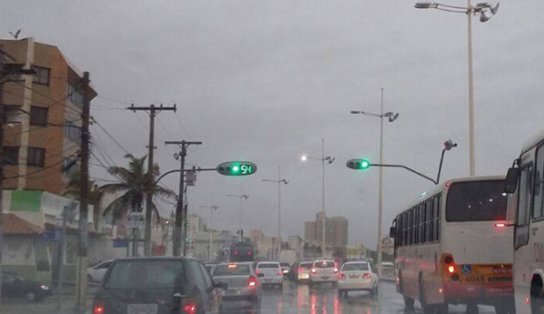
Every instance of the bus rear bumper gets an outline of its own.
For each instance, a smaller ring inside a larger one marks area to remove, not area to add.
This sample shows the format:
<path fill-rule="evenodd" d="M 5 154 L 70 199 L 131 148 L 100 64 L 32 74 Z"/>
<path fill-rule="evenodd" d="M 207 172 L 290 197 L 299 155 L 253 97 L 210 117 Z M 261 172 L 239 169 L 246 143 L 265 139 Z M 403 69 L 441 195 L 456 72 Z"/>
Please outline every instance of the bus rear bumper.
<path fill-rule="evenodd" d="M 492 305 L 504 302 L 506 298 L 513 298 L 513 289 L 511 283 L 505 283 L 489 285 L 473 285 L 449 283 L 444 285 L 444 298 L 447 303 L 456 304 L 466 304 L 470 303 L 481 304 L 488 304 Z"/>

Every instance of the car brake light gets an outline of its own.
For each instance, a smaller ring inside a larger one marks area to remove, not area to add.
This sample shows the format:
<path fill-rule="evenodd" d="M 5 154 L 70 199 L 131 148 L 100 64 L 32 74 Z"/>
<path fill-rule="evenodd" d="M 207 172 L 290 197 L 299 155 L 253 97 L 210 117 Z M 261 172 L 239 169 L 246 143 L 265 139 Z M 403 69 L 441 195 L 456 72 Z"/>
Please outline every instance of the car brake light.
<path fill-rule="evenodd" d="M 93 310 L 93 314 L 104 314 L 104 306 L 100 304 L 96 304 L 95 306 L 94 304 Z"/>
<path fill-rule="evenodd" d="M 182 313 L 185 314 L 196 314 L 197 312 L 197 307 L 195 303 L 190 302 L 185 304 L 184 304 L 182 308 Z"/>
<path fill-rule="evenodd" d="M 345 279 L 346 277 L 344 273 L 339 273 L 337 276 L 338 279 Z"/>
<path fill-rule="evenodd" d="M 247 254 L 249 256 L 251 256 L 253 254 L 252 251 L 248 251 Z"/>
<path fill-rule="evenodd" d="M 280 269 L 278 272 L 277 270 L 277 275 L 283 275 L 283 273 Z"/>
<path fill-rule="evenodd" d="M 256 277 L 252 276 L 251 275 L 248 279 L 247 283 L 248 287 L 255 287 L 257 285 L 257 281 Z"/>
<path fill-rule="evenodd" d="M 337 273 L 338 272 L 338 268 L 336 267 L 334 267 L 334 273 Z"/>
<path fill-rule="evenodd" d="M 312 268 L 311 271 L 314 275 L 317 271 L 316 268 Z"/>
<path fill-rule="evenodd" d="M 369 273 L 364 273 L 362 277 L 365 279 L 369 279 L 373 276 Z"/>
<path fill-rule="evenodd" d="M 304 268 L 303 267 L 299 267 L 298 270 L 299 273 L 304 272 Z"/>

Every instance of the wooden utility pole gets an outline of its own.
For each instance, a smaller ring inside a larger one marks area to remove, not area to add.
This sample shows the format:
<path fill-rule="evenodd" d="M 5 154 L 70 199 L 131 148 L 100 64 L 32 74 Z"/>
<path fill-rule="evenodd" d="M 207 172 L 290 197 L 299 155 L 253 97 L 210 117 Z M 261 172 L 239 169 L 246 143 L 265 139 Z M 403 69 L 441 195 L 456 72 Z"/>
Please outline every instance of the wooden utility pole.
<path fill-rule="evenodd" d="M 77 272 L 76 303 L 76 313 L 85 313 L 87 287 L 87 277 L 86 273 L 87 267 L 88 235 L 88 211 L 89 189 L 89 148 L 90 136 L 89 131 L 90 109 L 90 101 L 91 97 L 89 89 L 89 72 L 84 72 L 83 80 L 84 96 L 82 116 L 81 151 L 80 176 L 80 201 L 79 224 L 78 255 Z"/>
<path fill-rule="evenodd" d="M 145 223 L 144 250 L 144 256 L 151 256 L 151 231 L 152 209 L 152 200 L 154 188 L 154 176 L 153 172 L 154 154 L 154 123 L 156 112 L 165 110 L 176 111 L 176 105 L 169 107 L 163 107 L 163 105 L 158 106 L 152 105 L 145 107 L 137 107 L 132 104 L 128 109 L 134 112 L 139 111 L 149 111 L 150 119 L 149 141 L 148 150 L 148 184 L 146 196 Z"/>
<path fill-rule="evenodd" d="M 3 239 L 3 176 L 4 152 L 3 145 L 3 141 L 4 115 L 3 92 L 3 88 L 4 78 L 8 76 L 4 72 L 4 52 L 0 48 L 0 275 L 2 272 L 2 263 Z M 2 294 L 1 285 L 0 283 L 0 308 L 1 306 Z"/>
<path fill-rule="evenodd" d="M 178 195 L 178 201 L 176 206 L 175 221 L 173 237 L 173 256 L 180 256 L 181 250 L 180 250 L 182 241 L 181 237 L 182 233 L 182 224 L 184 219 L 185 221 L 185 230 L 186 228 L 186 213 L 185 215 L 185 219 L 183 217 L 187 210 L 185 205 L 184 207 L 184 196 L 185 190 L 184 186 L 185 162 L 185 158 L 187 154 L 187 147 L 191 145 L 200 145 L 203 143 L 199 141 L 166 141 L 164 145 L 177 145 L 181 147 L 181 152 L 174 154 L 175 159 L 180 159 L 180 181 Z M 185 256 L 186 250 L 184 245 L 183 255 Z M 183 240 L 185 242 L 185 236 Z"/>

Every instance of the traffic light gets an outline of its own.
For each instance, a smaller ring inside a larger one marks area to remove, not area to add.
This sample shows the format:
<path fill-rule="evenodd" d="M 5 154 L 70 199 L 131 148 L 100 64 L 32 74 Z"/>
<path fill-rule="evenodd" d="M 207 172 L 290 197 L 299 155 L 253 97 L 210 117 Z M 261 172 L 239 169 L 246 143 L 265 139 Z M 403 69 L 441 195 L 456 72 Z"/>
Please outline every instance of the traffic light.
<path fill-rule="evenodd" d="M 347 162 L 346 164 L 348 168 L 356 170 L 366 170 L 372 166 L 371 162 L 366 159 L 352 159 L 348 161 Z"/>
<path fill-rule="evenodd" d="M 217 171 L 221 174 L 229 176 L 240 176 L 251 175 L 255 173 L 257 169 L 257 167 L 254 163 L 246 161 L 232 161 L 230 162 L 224 162 L 217 166 Z"/>

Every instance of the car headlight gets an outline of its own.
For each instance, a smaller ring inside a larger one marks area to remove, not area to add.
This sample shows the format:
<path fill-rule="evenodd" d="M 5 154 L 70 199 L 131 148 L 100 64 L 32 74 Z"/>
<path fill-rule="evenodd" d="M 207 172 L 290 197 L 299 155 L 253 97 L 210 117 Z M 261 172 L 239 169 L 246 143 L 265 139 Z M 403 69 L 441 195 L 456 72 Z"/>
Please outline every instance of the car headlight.
<path fill-rule="evenodd" d="M 49 290 L 50 288 L 49 287 L 45 285 L 41 285 L 40 288 L 44 290 Z"/>

